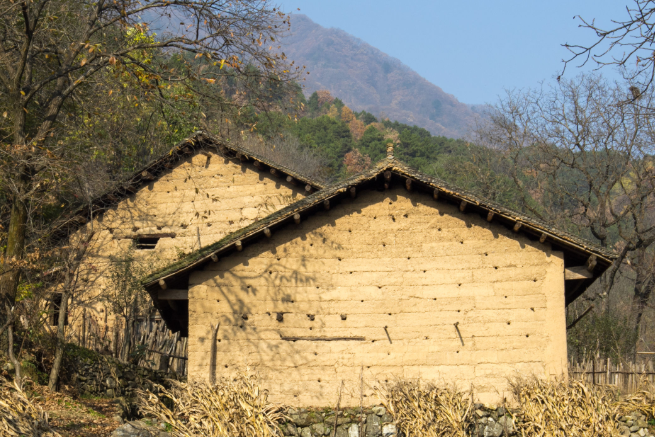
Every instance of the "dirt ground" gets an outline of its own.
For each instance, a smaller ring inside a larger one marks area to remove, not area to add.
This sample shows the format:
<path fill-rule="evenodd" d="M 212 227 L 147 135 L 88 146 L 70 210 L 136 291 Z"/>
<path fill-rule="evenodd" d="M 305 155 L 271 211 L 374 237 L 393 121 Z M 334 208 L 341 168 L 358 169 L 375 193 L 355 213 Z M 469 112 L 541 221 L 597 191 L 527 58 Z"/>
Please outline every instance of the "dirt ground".
<path fill-rule="evenodd" d="M 29 393 L 33 400 L 48 414 L 50 425 L 64 437 L 92 436 L 97 437 L 108 437 L 120 424 L 116 417 L 120 415 L 121 409 L 118 403 L 115 399 L 95 397 L 76 396 L 73 392 L 64 390 L 58 393 L 48 393 L 46 397 L 47 387 L 38 387 Z"/>

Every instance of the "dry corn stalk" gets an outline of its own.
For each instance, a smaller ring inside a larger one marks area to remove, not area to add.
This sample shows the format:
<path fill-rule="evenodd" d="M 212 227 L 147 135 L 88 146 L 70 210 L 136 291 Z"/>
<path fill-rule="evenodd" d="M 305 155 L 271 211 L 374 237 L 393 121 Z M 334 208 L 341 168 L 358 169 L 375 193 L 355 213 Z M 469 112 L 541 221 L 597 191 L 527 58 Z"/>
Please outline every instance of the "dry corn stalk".
<path fill-rule="evenodd" d="M 533 377 L 531 378 L 517 378 L 510 381 L 513 394 L 519 408 L 521 420 L 516 423 L 518 433 L 522 436 L 583 437 L 597 437 L 619 435 L 616 426 L 616 395 L 610 388 L 603 386 L 593 386 L 589 387 L 580 381 L 546 380 Z"/>
<path fill-rule="evenodd" d="M 450 387 L 440 387 L 430 384 L 423 384 L 419 381 L 415 382 L 400 381 L 377 389 L 377 393 L 383 404 L 395 419 L 397 427 L 408 437 L 434 437 L 441 436 L 466 437 L 468 425 L 471 421 L 472 405 L 470 396 Z"/>
<path fill-rule="evenodd" d="M 638 411 L 650 419 L 655 418 L 655 386 L 645 378 L 642 378 L 638 391 L 629 395 L 623 397 L 617 404 L 617 412 L 621 415 L 627 415 L 633 412 Z"/>
<path fill-rule="evenodd" d="M 267 403 L 267 394 L 259 389 L 256 375 L 241 375 L 233 380 L 223 378 L 213 385 L 202 383 L 182 383 L 170 380 L 171 388 L 167 389 L 157 385 L 158 393 L 139 390 L 137 404 L 142 414 L 154 416 L 170 425 L 172 434 L 178 436 L 229 437 L 281 437 L 282 433 L 276 424 L 284 417 L 281 411 L 281 406 Z"/>
<path fill-rule="evenodd" d="M 29 400 L 23 391 L 16 386 L 2 380 L 0 383 L 0 435 L 10 437 L 26 436 L 35 437 L 58 437 L 61 436 L 49 427 L 47 414 Z"/>

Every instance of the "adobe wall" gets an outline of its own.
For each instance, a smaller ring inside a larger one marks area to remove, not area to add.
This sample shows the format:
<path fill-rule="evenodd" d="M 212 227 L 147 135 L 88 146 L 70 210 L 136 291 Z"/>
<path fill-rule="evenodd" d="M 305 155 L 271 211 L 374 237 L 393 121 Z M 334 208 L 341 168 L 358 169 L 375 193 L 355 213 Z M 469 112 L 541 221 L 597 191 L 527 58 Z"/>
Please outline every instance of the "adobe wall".
<path fill-rule="evenodd" d="M 477 400 L 498 402 L 507 386 L 507 377 L 516 373 L 560 376 L 566 368 L 566 348 L 563 255 L 498 225 L 490 224 L 476 214 L 463 214 L 453 205 L 435 201 L 423 194 L 396 189 L 384 192 L 363 192 L 353 199 L 275 232 L 270 239 L 256 243 L 191 275 L 189 294 L 189 378 L 208 379 L 210 371 L 210 325 L 219 322 L 216 371 L 218 377 L 249 367 L 258 371 L 272 401 L 302 406 L 335 404 L 341 380 L 345 382 L 341 405 L 359 405 L 361 372 L 363 368 L 364 403 L 375 404 L 374 382 L 397 378 L 416 378 L 456 384 L 463 390 L 474 386 Z M 315 337 L 364 337 L 360 340 L 316 341 Z M 293 341 L 289 337 L 310 337 L 315 339 Z"/>
<path fill-rule="evenodd" d="M 103 291 L 106 286 L 110 257 L 125 254 L 132 244 L 133 235 L 175 233 L 175 238 L 161 238 L 154 250 L 136 250 L 134 254 L 150 272 L 162 267 L 199 248 L 214 243 L 226 235 L 268 215 L 304 197 L 304 186 L 295 187 L 281 178 L 276 178 L 268 172 L 258 172 L 251 166 L 243 165 L 237 160 L 230 160 L 214 153 L 209 153 L 209 158 L 201 154 L 188 158 L 133 195 L 119 203 L 81 230 L 75 238 L 86 230 L 93 229 L 95 233 L 80 269 L 82 281 L 86 281 L 85 296 L 91 309 L 89 314 L 101 320 L 105 319 L 106 305 L 103 301 Z"/>

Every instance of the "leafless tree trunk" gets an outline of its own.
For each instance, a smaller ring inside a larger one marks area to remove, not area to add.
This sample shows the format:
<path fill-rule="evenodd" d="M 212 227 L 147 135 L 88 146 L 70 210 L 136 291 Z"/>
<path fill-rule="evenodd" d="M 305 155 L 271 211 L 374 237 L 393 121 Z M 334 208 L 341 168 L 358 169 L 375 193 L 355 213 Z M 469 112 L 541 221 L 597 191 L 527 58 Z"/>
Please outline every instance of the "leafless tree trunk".
<path fill-rule="evenodd" d="M 55 356 L 49 379 L 48 386 L 49 390 L 56 391 L 59 380 L 59 375 L 61 368 L 65 348 L 66 332 L 66 325 L 68 310 L 68 302 L 75 287 L 79 265 L 95 232 L 88 232 L 84 239 L 80 241 L 71 253 L 66 254 L 65 261 L 65 274 L 60 307 L 59 310 L 59 315 Z"/>
<path fill-rule="evenodd" d="M 13 330 L 13 326 L 9 325 L 8 330 L 8 354 L 11 361 L 14 366 L 15 370 L 15 381 L 19 388 L 22 387 L 21 365 L 19 360 L 15 356 L 13 351 L 14 341 Z"/>

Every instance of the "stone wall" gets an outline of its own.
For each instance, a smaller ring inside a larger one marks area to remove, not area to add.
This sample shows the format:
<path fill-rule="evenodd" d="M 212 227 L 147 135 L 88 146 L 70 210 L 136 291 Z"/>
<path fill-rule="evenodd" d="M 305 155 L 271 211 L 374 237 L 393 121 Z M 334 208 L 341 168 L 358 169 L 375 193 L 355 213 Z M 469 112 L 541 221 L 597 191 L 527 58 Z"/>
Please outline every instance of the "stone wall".
<path fill-rule="evenodd" d="M 166 379 L 185 380 L 185 378 L 173 373 L 168 373 L 141 367 L 131 364 L 122 363 L 110 356 L 101 355 L 75 347 L 76 356 L 66 358 L 66 366 L 64 370 L 66 377 L 77 389 L 82 394 L 116 397 L 114 396 L 129 396 L 137 388 L 153 390 L 153 384 L 163 385 Z"/>
<path fill-rule="evenodd" d="M 503 395 L 508 376 L 515 374 L 559 375 L 566 371 L 566 347 L 563 254 L 474 214 L 465 214 L 449 203 L 434 201 L 431 196 L 396 189 L 383 192 L 364 191 L 327 211 L 322 211 L 273 232 L 272 238 L 259 241 L 192 274 L 189 280 L 189 377 L 207 379 L 210 373 L 211 326 L 220 323 L 216 348 L 216 371 L 218 378 L 249 367 L 259 372 L 272 401 L 301 406 L 334 404 L 340 384 L 344 380 L 343 405 L 359 405 L 360 376 L 363 372 L 365 405 L 374 400 L 373 384 L 398 378 L 457 382 L 463 390 L 475 385 L 475 393 L 482 402 L 497 402 Z"/>
<path fill-rule="evenodd" d="M 384 437 L 403 436 L 402 430 L 398 429 L 391 414 L 382 406 L 376 406 L 371 408 L 365 408 L 362 412 L 357 408 L 340 411 L 336 421 L 336 437 Z M 330 436 L 334 434 L 335 420 L 335 412 L 330 410 L 324 411 L 301 409 L 290 409 L 285 412 L 290 419 L 280 426 L 285 436 L 302 437 L 315 437 Z M 513 412 L 501 407 L 485 406 L 481 404 L 475 404 L 475 413 L 467 427 L 468 435 L 475 437 L 496 437 L 516 435 Z"/>
<path fill-rule="evenodd" d="M 336 437 L 399 437 L 404 436 L 402 430 L 398 429 L 391 414 L 390 415 L 382 405 L 370 408 L 365 408 L 361 414 L 359 409 L 351 409 L 339 412 L 336 422 Z M 507 437 L 517 435 L 516 425 L 523 420 L 518 410 L 481 404 L 474 404 L 474 413 L 466 427 L 468 435 L 472 437 Z M 285 412 L 289 419 L 280 426 L 285 436 L 300 437 L 325 437 L 334 435 L 335 419 L 335 412 L 330 410 L 289 409 Z M 618 434 L 627 437 L 653 437 L 648 427 L 647 419 L 641 412 L 634 412 L 618 418 Z"/>

